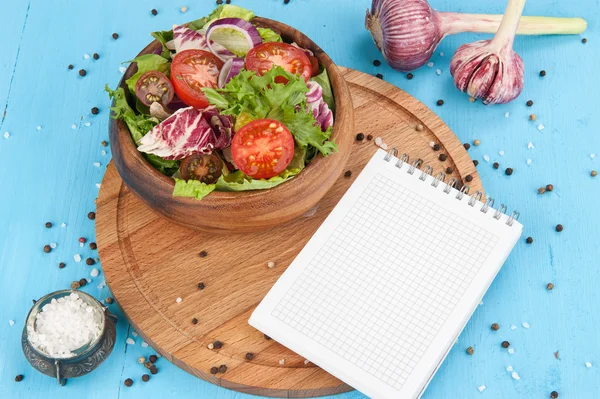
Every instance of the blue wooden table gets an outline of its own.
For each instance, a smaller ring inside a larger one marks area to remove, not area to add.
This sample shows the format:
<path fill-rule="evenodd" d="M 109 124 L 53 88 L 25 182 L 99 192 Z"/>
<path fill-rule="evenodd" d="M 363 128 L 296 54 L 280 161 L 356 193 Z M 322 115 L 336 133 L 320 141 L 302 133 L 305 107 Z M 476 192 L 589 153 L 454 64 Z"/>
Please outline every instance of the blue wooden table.
<path fill-rule="evenodd" d="M 591 169 L 600 169 L 600 118 L 598 107 L 600 49 L 597 25 L 600 16 L 598 0 L 562 1 L 529 0 L 525 15 L 582 16 L 590 22 L 585 45 L 580 36 L 516 38 L 515 48 L 526 65 L 525 89 L 512 104 L 488 107 L 471 102 L 454 88 L 448 69 L 451 55 L 459 45 L 488 35 L 462 35 L 446 38 L 433 57 L 434 66 L 417 69 L 412 80 L 386 66 L 374 67 L 371 61 L 381 58 L 362 22 L 369 0 L 293 0 L 285 7 L 282 0 L 236 0 L 232 3 L 253 9 L 259 15 L 281 20 L 305 32 L 328 52 L 336 63 L 370 73 L 379 73 L 432 108 L 465 143 L 479 138 L 481 146 L 470 148 L 487 192 L 520 211 L 525 237 L 516 247 L 423 397 L 428 398 L 547 398 L 554 389 L 564 398 L 593 398 L 600 392 L 600 215 L 599 211 L 600 177 L 590 177 Z M 96 252 L 79 245 L 79 236 L 94 242 L 94 222 L 89 218 L 111 150 L 100 145 L 108 136 L 109 101 L 103 89 L 105 82 L 115 87 L 122 74 L 120 63 L 131 59 L 150 39 L 149 33 L 209 14 L 213 1 L 149 1 L 0 0 L 0 24 L 4 32 L 0 41 L 0 344 L 0 398 L 137 398 L 141 397 L 206 398 L 240 398 L 249 396 L 220 388 L 189 375 L 161 358 L 157 363 L 160 372 L 144 384 L 139 377 L 146 371 L 136 360 L 151 353 L 121 317 L 115 349 L 108 361 L 91 374 L 60 387 L 55 381 L 34 371 L 26 362 L 20 350 L 20 333 L 32 300 L 54 290 L 67 288 L 73 280 L 89 277 L 92 268 L 74 260 L 74 254 L 95 258 Z M 433 7 L 442 10 L 501 14 L 506 2 L 432 0 Z M 100 299 L 109 297 L 102 273 L 83 289 Z M 539 196 L 537 188 L 552 183 L 555 191 Z M 509 354 L 499 343 L 507 339 L 516 352 Z M 364 397 L 355 391 L 338 397 L 346 399 Z M 520 380 L 511 379 L 508 365 L 520 374 Z M 126 377 L 135 380 L 131 389 L 122 385 Z M 51 253 L 44 253 L 43 246 L 56 243 Z M 507 166 L 515 169 L 511 177 L 502 173 Z M 565 225 L 563 233 L 554 231 L 557 223 Z M 500 331 L 491 331 L 491 323 L 500 323 Z M 471 357 L 464 350 L 470 345 L 476 350 Z M 89 112 L 95 105 L 101 110 L 97 116 Z M 13 382 L 17 374 L 24 374 L 23 382 Z M 434 104 L 439 98 L 446 100 L 442 108 Z M 524 104 L 529 98 L 535 102 L 531 109 Z M 538 115 L 535 123 L 528 120 L 530 113 Z M 136 340 L 134 345 L 126 345 L 127 336 Z M 550 292 L 545 287 L 550 281 L 556 287 Z M 533 245 L 524 243 L 527 236 L 533 237 Z M 85 78 L 78 75 L 80 68 L 87 71 Z M 498 171 L 492 167 L 493 161 L 501 163 Z M 543 68 L 548 74 L 542 78 L 538 74 Z M 488 386 L 481 394 L 476 387 Z"/>

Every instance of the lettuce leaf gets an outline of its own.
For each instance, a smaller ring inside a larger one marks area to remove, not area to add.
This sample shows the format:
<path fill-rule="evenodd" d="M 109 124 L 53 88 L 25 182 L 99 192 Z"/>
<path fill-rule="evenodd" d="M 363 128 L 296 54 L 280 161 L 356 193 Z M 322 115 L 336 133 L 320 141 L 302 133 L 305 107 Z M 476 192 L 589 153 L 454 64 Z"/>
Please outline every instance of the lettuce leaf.
<path fill-rule="evenodd" d="M 109 97 L 114 100 L 114 105 L 110 108 L 113 112 L 112 118 L 117 119 L 122 119 L 126 124 L 136 145 L 140 139 L 149 131 L 159 123 L 158 119 L 149 115 L 137 114 L 134 111 L 129 105 L 126 98 L 124 89 L 120 87 L 113 91 L 106 84 L 105 89 L 108 93 Z M 164 174 L 170 176 L 179 168 L 179 161 L 165 160 L 157 156 L 149 154 L 143 154 L 150 164 Z"/>
<path fill-rule="evenodd" d="M 141 75 L 149 71 L 156 70 L 164 74 L 169 78 L 171 63 L 161 56 L 154 54 L 146 54 L 135 58 L 135 59 L 129 62 L 137 64 L 138 71 L 126 81 L 128 87 L 131 94 L 135 96 L 135 86 Z"/>
<path fill-rule="evenodd" d="M 216 184 L 206 184 L 201 182 L 197 180 L 189 180 L 187 181 L 175 178 L 175 185 L 173 193 L 173 197 L 191 197 L 200 200 L 210 193 L 215 190 Z"/>
<path fill-rule="evenodd" d="M 268 28 L 258 27 L 257 28 L 257 29 L 264 43 L 265 42 L 282 42 L 282 39 L 280 35 L 274 31 Z"/>
<path fill-rule="evenodd" d="M 242 191 L 268 189 L 283 183 L 289 180 L 298 174 L 303 168 L 288 168 L 278 175 L 268 179 L 253 179 L 242 172 L 238 170 L 238 171 L 231 173 L 226 176 L 221 176 L 216 184 L 216 191 Z"/>
<path fill-rule="evenodd" d="M 323 91 L 323 99 L 327 104 L 330 110 L 335 113 L 335 104 L 331 86 L 327 71 L 325 68 L 320 74 L 315 76 L 309 80 L 314 81 L 322 87 Z"/>
<path fill-rule="evenodd" d="M 171 51 L 166 47 L 166 43 L 173 40 L 173 30 L 167 31 L 160 31 L 152 32 L 151 35 L 153 37 L 162 44 L 162 51 L 161 56 L 167 60 L 171 61 Z"/>
<path fill-rule="evenodd" d="M 306 98 L 307 86 L 302 78 L 287 72 L 277 65 L 262 76 L 257 76 L 253 71 L 243 70 L 222 89 L 216 89 L 206 88 L 202 89 L 210 103 L 216 106 L 222 114 L 238 116 L 244 111 L 254 119 L 270 118 L 280 121 L 290 130 L 298 146 L 305 150 L 310 145 L 316 148 L 325 156 L 337 150 L 335 143 L 329 140 L 332 129 L 322 132 L 312 112 L 307 112 Z M 277 77 L 285 78 L 288 83 L 275 83 Z"/>

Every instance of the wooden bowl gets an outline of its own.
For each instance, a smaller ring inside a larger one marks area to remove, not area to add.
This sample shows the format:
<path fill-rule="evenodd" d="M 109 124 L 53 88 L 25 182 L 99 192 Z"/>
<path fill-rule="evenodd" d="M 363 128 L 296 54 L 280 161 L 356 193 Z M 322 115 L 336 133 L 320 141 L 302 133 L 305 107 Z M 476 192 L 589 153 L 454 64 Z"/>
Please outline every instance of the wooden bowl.
<path fill-rule="evenodd" d="M 345 81 L 336 66 L 325 52 L 304 34 L 285 24 L 268 19 L 257 17 L 253 20 L 280 32 L 286 42 L 295 42 L 300 46 L 311 50 L 327 70 L 331 83 L 336 105 L 334 116 L 333 136 L 339 151 L 327 157 L 319 155 L 299 174 L 289 181 L 271 189 L 240 192 L 213 192 L 200 201 L 184 197 L 173 197 L 174 180 L 153 168 L 138 151 L 126 125 L 122 120 L 110 119 L 109 130 L 114 164 L 124 182 L 131 191 L 153 210 L 173 222 L 192 229 L 231 232 L 248 232 L 270 228 L 298 217 L 315 205 L 333 185 L 345 167 L 353 140 L 353 108 L 349 91 Z M 125 80 L 137 72 L 137 65 L 131 64 L 125 73 L 120 85 L 129 97 Z M 153 53 L 161 44 L 153 40 L 139 55 Z"/>

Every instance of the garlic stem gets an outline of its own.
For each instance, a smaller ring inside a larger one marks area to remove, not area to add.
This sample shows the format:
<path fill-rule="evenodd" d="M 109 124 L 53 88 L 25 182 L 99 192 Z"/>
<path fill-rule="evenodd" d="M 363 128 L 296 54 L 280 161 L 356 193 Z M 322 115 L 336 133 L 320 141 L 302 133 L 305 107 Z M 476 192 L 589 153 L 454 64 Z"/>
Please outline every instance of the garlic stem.
<path fill-rule="evenodd" d="M 448 12 L 438 12 L 437 15 L 441 23 L 442 31 L 447 35 L 467 32 L 496 33 L 502 19 L 503 15 L 477 14 L 454 13 Z M 561 18 L 555 17 L 521 16 L 516 34 L 523 35 L 570 34 L 579 34 L 585 31 L 587 27 L 587 22 L 581 18 Z"/>
<path fill-rule="evenodd" d="M 512 51 L 514 39 L 519 22 L 521 16 L 526 2 L 526 0 L 509 0 L 499 28 L 490 44 L 493 49 L 494 47 L 499 51 Z"/>

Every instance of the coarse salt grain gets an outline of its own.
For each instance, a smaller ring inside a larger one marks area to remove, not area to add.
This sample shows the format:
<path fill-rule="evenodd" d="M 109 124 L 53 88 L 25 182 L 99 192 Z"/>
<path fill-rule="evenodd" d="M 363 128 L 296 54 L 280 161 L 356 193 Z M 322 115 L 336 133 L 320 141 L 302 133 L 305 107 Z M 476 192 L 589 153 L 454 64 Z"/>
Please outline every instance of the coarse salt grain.
<path fill-rule="evenodd" d="M 512 324 L 510 328 L 510 329 L 514 331 L 515 330 L 517 329 L 517 326 L 513 324 Z"/>
<path fill-rule="evenodd" d="M 134 340 L 130 337 L 129 336 L 126 340 L 126 344 L 131 345 L 135 345 L 135 340 Z"/>
<path fill-rule="evenodd" d="M 513 367 L 511 366 L 509 366 L 505 369 L 509 372 L 512 372 L 513 371 Z"/>
<path fill-rule="evenodd" d="M 528 149 L 534 149 L 534 146 L 532 142 L 529 142 L 527 146 Z"/>
<path fill-rule="evenodd" d="M 214 345 L 213 343 L 209 343 L 207 346 L 208 349 L 210 350 L 214 349 Z"/>
<path fill-rule="evenodd" d="M 101 183 L 96 183 L 96 187 L 99 189 L 101 187 Z"/>
<path fill-rule="evenodd" d="M 176 303 L 181 303 L 182 302 L 182 298 L 178 297 L 177 299 L 176 297 Z"/>
<path fill-rule="evenodd" d="M 5 139 L 8 139 L 10 137 L 10 133 L 8 131 L 3 134 L 3 135 Z"/>
<path fill-rule="evenodd" d="M 523 322 L 522 325 L 524 328 L 529 329 L 530 327 L 529 323 L 525 322 Z"/>
<path fill-rule="evenodd" d="M 508 351 L 508 353 L 512 355 L 513 354 L 515 353 L 515 349 L 513 348 L 509 348 Z"/>
<path fill-rule="evenodd" d="M 434 147 L 435 146 L 435 142 L 431 141 L 430 141 L 429 145 L 431 146 L 429 147 Z"/>
<path fill-rule="evenodd" d="M 125 73 L 125 72 L 127 68 L 123 66 L 121 66 L 120 65 L 119 70 L 121 73 Z"/>
<path fill-rule="evenodd" d="M 134 337 L 138 337 L 139 335 L 136 331 L 132 331 L 132 336 Z"/>
<path fill-rule="evenodd" d="M 500 156 L 504 156 L 505 154 L 506 153 L 502 150 L 500 150 L 499 153 Z"/>
<path fill-rule="evenodd" d="M 586 362 L 585 365 L 587 368 L 591 368 L 592 366 L 591 362 Z"/>
<path fill-rule="evenodd" d="M 441 70 L 440 69 L 436 69 L 436 73 L 437 75 L 441 75 Z"/>
<path fill-rule="evenodd" d="M 89 278 L 86 278 L 86 280 L 88 284 L 92 282 L 93 281 Z"/>
<path fill-rule="evenodd" d="M 484 155 L 483 158 L 486 162 L 490 162 L 490 156 L 488 155 Z"/>
<path fill-rule="evenodd" d="M 511 115 L 509 114 L 511 113 L 507 112 L 503 115 L 507 118 Z"/>
<path fill-rule="evenodd" d="M 76 262 L 80 262 L 82 259 L 82 258 L 80 254 L 76 254 L 74 255 L 74 259 Z"/>
<path fill-rule="evenodd" d="M 138 363 L 140 364 L 144 364 L 146 362 L 146 358 L 142 356 L 141 355 L 138 359 Z"/>
<path fill-rule="evenodd" d="M 307 359 L 305 359 L 304 362 L 305 365 L 309 364 L 311 362 Z"/>
<path fill-rule="evenodd" d="M 102 165 L 98 162 L 94 162 L 93 165 L 94 166 L 98 168 Z"/>
<path fill-rule="evenodd" d="M 53 249 L 55 249 L 57 246 L 57 244 L 53 242 L 52 242 L 48 245 Z"/>
<path fill-rule="evenodd" d="M 97 268 L 93 268 L 91 272 L 90 271 L 90 276 L 95 277 L 97 277 L 99 274 L 99 270 Z"/>
<path fill-rule="evenodd" d="M 275 263 L 273 261 L 269 261 L 267 264 L 268 269 L 269 268 L 273 268 L 275 267 Z"/>
<path fill-rule="evenodd" d="M 84 243 L 82 242 L 80 242 L 79 245 L 82 249 L 84 247 Z"/>
<path fill-rule="evenodd" d="M 62 228 L 64 228 L 68 225 L 66 223 L 62 222 L 61 225 Z"/>
<path fill-rule="evenodd" d="M 444 56 L 444 52 L 440 52 L 439 55 L 443 57 Z"/>
<path fill-rule="evenodd" d="M 90 58 L 89 54 L 85 53 L 83 56 L 84 59 L 89 59 Z"/>
<path fill-rule="evenodd" d="M 515 371 L 513 371 L 511 375 L 513 379 L 518 380 L 520 380 L 520 378 L 519 374 Z"/>
<path fill-rule="evenodd" d="M 68 296 L 53 299 L 42 307 L 40 312 L 36 316 L 35 323 L 27 327 L 29 341 L 35 348 L 55 358 L 64 358 L 74 356 L 74 351 L 99 337 L 101 333 L 101 314 L 86 302 L 82 300 L 77 293 L 73 292 Z"/>
<path fill-rule="evenodd" d="M 539 124 L 537 128 L 538 128 L 539 131 L 541 131 L 545 129 L 545 126 L 543 124 Z"/>
<path fill-rule="evenodd" d="M 433 68 L 434 64 L 433 62 L 429 62 L 428 61 L 427 66 L 431 68 L 432 66 Z"/>
<path fill-rule="evenodd" d="M 148 343 L 144 341 L 143 341 L 141 345 L 143 348 L 147 348 L 148 347 Z"/>
<path fill-rule="evenodd" d="M 9 320 L 8 322 L 11 327 L 14 326 L 15 322 L 14 320 Z"/>
<path fill-rule="evenodd" d="M 285 363 L 285 359 L 280 359 L 279 362 L 280 365 L 284 365 Z"/>
<path fill-rule="evenodd" d="M 483 392 L 486 388 L 486 386 L 484 385 L 479 386 L 477 389 L 480 391 L 478 392 Z"/>
<path fill-rule="evenodd" d="M 77 130 L 77 125 L 76 124 L 72 124 L 71 127 L 71 128 L 75 130 L 76 128 Z"/>
<path fill-rule="evenodd" d="M 101 282 L 97 287 L 99 289 L 103 289 L 106 285 L 106 281 L 105 280 Z"/>
<path fill-rule="evenodd" d="M 591 155 L 590 153 L 590 158 L 593 159 L 594 159 L 596 155 L 593 153 Z"/>
<path fill-rule="evenodd" d="M 188 8 L 186 6 L 182 6 L 180 10 L 181 10 L 182 14 L 183 13 L 187 12 Z"/>
<path fill-rule="evenodd" d="M 383 142 L 383 139 L 380 137 L 376 137 L 374 142 L 375 142 L 376 145 L 381 146 Z"/>
<path fill-rule="evenodd" d="M 527 159 L 526 162 L 527 165 L 531 165 L 532 161 L 532 159 Z"/>
<path fill-rule="evenodd" d="M 107 153 L 105 150 L 102 150 L 101 153 L 101 155 L 105 156 Z"/>
<path fill-rule="evenodd" d="M 86 122 L 85 121 L 84 126 L 88 127 L 91 126 L 91 122 Z"/>
<path fill-rule="evenodd" d="M 36 128 L 37 131 L 40 131 L 42 128 L 39 124 Z"/>

